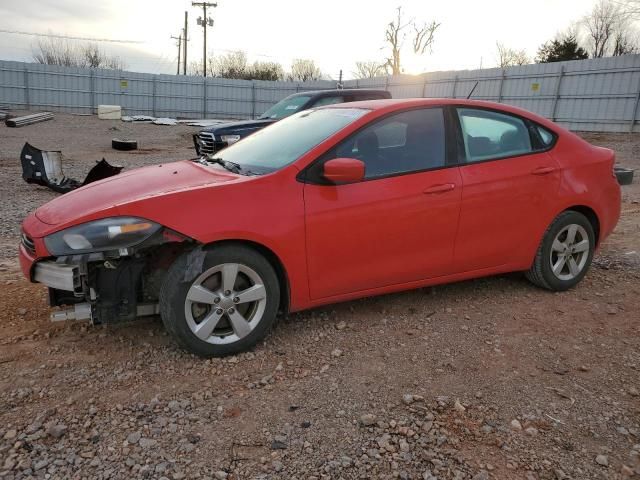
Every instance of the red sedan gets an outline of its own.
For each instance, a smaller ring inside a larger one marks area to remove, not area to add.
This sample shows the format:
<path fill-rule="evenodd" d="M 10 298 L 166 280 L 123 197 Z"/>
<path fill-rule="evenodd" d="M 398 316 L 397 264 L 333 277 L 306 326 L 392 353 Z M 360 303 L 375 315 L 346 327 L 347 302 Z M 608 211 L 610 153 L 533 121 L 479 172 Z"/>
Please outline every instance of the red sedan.
<path fill-rule="evenodd" d="M 167 329 L 181 346 L 200 356 L 224 355 L 249 349 L 267 334 L 279 312 L 292 312 L 334 302 L 512 271 L 523 271 L 535 285 L 557 291 L 573 288 L 586 274 L 597 246 L 613 231 L 620 214 L 620 190 L 613 172 L 614 152 L 591 145 L 548 120 L 517 108 L 487 102 L 434 99 L 411 99 L 351 103 L 308 110 L 289 117 L 200 162 L 186 161 L 144 167 L 81 188 L 41 206 L 24 221 L 20 260 L 26 277 L 49 286 L 51 304 L 68 307 L 52 315 L 62 318 L 90 319 L 94 323 L 128 321 L 142 315 L 160 314 Z"/>

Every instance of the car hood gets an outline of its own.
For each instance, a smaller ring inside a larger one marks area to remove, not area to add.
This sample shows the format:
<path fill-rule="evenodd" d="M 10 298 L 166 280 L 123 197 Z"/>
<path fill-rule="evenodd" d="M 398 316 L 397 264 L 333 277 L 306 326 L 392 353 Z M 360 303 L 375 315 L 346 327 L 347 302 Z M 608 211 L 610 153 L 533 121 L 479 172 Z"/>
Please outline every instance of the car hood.
<path fill-rule="evenodd" d="M 149 166 L 136 169 L 87 185 L 57 198 L 38 208 L 34 215 L 41 221 L 50 225 L 63 225 L 72 224 L 80 220 L 84 221 L 104 216 L 117 215 L 117 207 L 130 202 L 167 193 L 205 185 L 223 183 L 238 179 L 238 175 L 212 167 L 208 167 L 187 160 L 178 162 Z"/>
<path fill-rule="evenodd" d="M 254 131 L 265 127 L 277 121 L 274 119 L 262 119 L 260 120 L 252 120 L 231 122 L 213 126 L 202 130 L 208 132 L 218 135 L 242 135 L 245 133 Z"/>

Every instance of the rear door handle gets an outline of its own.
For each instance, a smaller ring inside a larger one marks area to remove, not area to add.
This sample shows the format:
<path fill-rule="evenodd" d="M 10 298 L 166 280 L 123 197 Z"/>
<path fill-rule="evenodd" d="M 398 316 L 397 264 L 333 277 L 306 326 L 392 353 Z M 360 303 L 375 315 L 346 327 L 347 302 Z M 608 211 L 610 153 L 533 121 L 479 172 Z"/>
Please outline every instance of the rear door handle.
<path fill-rule="evenodd" d="M 557 169 L 556 168 L 548 166 L 544 167 L 539 167 L 535 169 L 530 172 L 534 175 L 546 175 L 551 173 L 555 171 Z"/>
<path fill-rule="evenodd" d="M 445 184 L 442 184 L 434 185 L 424 190 L 423 194 L 437 194 L 442 193 L 453 190 L 455 188 L 455 184 L 449 183 Z"/>

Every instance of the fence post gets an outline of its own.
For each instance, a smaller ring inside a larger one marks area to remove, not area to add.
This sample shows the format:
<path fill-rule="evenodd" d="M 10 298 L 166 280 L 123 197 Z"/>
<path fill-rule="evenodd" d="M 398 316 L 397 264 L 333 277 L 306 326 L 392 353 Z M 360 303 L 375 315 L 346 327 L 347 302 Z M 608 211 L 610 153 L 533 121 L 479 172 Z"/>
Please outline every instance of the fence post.
<path fill-rule="evenodd" d="M 454 81 L 453 85 L 451 98 L 456 98 L 456 91 L 458 80 L 458 75 L 456 75 L 454 79 Z"/>
<path fill-rule="evenodd" d="M 639 79 L 637 92 L 636 94 L 634 106 L 632 114 L 632 117 L 630 122 L 629 133 L 633 133 L 633 130 L 636 122 L 636 118 L 640 101 L 640 81 Z"/>
<path fill-rule="evenodd" d="M 557 107 L 558 105 L 560 94 L 560 90 L 561 84 L 564 74 L 564 64 L 560 69 L 558 79 L 556 86 L 556 88 L 553 106 L 552 115 L 551 119 L 555 122 L 556 120 Z"/>
<path fill-rule="evenodd" d="M 498 99 L 498 103 L 502 103 L 503 89 L 503 85 L 505 80 L 506 74 L 506 70 L 504 69 L 502 69 L 502 73 L 500 81 Z"/>
<path fill-rule="evenodd" d="M 425 74 L 424 78 L 424 82 L 422 88 L 422 98 L 426 98 L 426 88 L 429 83 L 427 79 L 427 77 Z"/>
<path fill-rule="evenodd" d="M 252 81 L 251 90 L 252 88 L 252 119 L 256 119 L 256 90 L 255 81 Z"/>
<path fill-rule="evenodd" d="M 29 83 L 29 75 L 28 66 L 25 64 L 23 72 L 24 94 L 24 101 L 26 109 L 27 110 L 31 109 L 30 108 L 30 104 Z"/>
<path fill-rule="evenodd" d="M 152 86 L 152 116 L 156 117 L 157 103 L 157 75 L 153 75 Z"/>
<path fill-rule="evenodd" d="M 96 102 L 95 73 L 95 69 L 91 68 L 93 69 L 90 69 L 90 86 L 91 108 L 91 114 L 96 114 Z"/>
<path fill-rule="evenodd" d="M 385 78 L 385 91 L 388 91 L 389 89 L 389 76 L 388 74 Z"/>
<path fill-rule="evenodd" d="M 206 119 L 207 113 L 207 81 L 206 77 L 203 77 L 203 119 Z"/>

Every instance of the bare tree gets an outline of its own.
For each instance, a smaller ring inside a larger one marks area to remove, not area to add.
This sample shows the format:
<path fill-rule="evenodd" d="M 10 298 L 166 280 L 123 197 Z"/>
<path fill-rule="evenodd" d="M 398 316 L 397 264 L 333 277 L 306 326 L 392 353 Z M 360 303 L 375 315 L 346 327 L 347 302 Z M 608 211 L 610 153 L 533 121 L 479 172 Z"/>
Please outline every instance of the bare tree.
<path fill-rule="evenodd" d="M 208 59 L 208 74 L 215 77 L 238 79 L 246 79 L 250 78 L 250 68 L 248 64 L 247 56 L 245 52 L 237 50 L 218 57 L 212 57 Z"/>
<path fill-rule="evenodd" d="M 622 12 L 619 4 L 613 2 L 608 0 L 600 0 L 594 7 L 591 13 L 584 18 L 584 24 L 589 40 L 592 58 L 601 58 L 607 55 L 614 38 L 620 22 Z"/>
<path fill-rule="evenodd" d="M 419 26 L 413 19 L 406 22 L 403 21 L 402 6 L 396 7 L 396 19 L 388 24 L 385 33 L 385 39 L 390 50 L 389 56 L 386 60 L 385 64 L 391 71 L 392 75 L 398 75 L 402 73 L 401 62 L 401 53 L 406 37 L 406 28 L 411 26 L 413 30 L 412 37 L 412 42 L 413 52 L 420 55 L 424 54 L 427 50 L 431 51 L 437 29 L 440 27 L 440 24 L 434 21 L 430 23 L 424 23 Z"/>
<path fill-rule="evenodd" d="M 277 62 L 261 61 L 255 61 L 251 69 L 252 79 L 261 80 L 267 80 L 272 81 L 283 80 L 285 75 L 283 68 L 281 64 Z"/>
<path fill-rule="evenodd" d="M 373 61 L 357 61 L 355 64 L 356 71 L 352 72 L 355 78 L 361 79 L 368 78 L 376 78 L 374 77 L 382 76 L 386 74 L 386 65 Z"/>
<path fill-rule="evenodd" d="M 302 81 L 300 82 L 319 80 L 322 76 L 321 71 L 314 61 L 309 59 L 294 59 L 292 63 L 290 72 L 287 75 L 287 80 L 290 81 Z"/>
<path fill-rule="evenodd" d="M 525 49 L 519 50 L 510 48 L 499 42 L 496 43 L 497 49 L 497 58 L 499 67 L 502 68 L 513 66 L 525 65 L 532 62 Z"/>
<path fill-rule="evenodd" d="M 107 55 L 96 43 L 76 44 L 64 39 L 51 37 L 46 37 L 38 40 L 35 47 L 33 47 L 33 58 L 35 62 L 42 64 L 56 65 L 72 67 L 96 68 L 123 69 L 127 66 L 118 56 Z"/>

